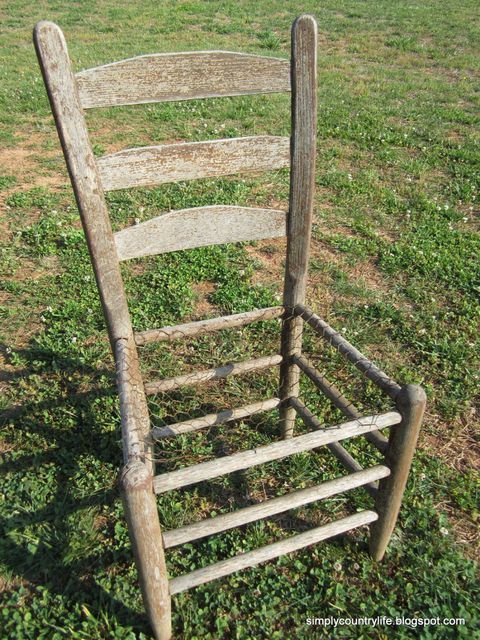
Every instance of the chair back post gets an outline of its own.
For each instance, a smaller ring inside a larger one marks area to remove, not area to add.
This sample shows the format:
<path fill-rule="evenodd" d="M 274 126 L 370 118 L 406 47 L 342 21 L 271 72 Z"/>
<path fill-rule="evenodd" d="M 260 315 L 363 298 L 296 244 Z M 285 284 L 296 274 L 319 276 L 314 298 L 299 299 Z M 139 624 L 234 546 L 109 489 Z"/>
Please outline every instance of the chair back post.
<path fill-rule="evenodd" d="M 287 252 L 284 291 L 285 316 L 283 322 L 281 344 L 281 352 L 284 359 L 280 371 L 281 431 L 284 438 L 289 438 L 293 436 L 296 411 L 287 401 L 292 397 L 298 397 L 299 389 L 299 367 L 291 362 L 292 356 L 301 354 L 303 320 L 292 313 L 295 305 L 304 303 L 305 299 L 314 197 L 317 111 L 317 27 L 315 19 L 309 15 L 301 15 L 292 26 L 291 74 L 292 96 L 291 166 L 290 181 L 290 197 L 287 227 Z"/>

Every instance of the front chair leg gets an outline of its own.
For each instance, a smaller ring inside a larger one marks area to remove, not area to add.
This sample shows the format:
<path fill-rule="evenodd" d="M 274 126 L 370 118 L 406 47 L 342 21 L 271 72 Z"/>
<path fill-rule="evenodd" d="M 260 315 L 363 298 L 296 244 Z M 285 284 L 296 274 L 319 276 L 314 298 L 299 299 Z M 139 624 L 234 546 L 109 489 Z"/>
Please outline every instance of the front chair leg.
<path fill-rule="evenodd" d="M 169 591 L 169 585 L 165 561 L 162 537 L 155 496 L 152 483 L 152 477 L 145 464 L 139 461 L 132 461 L 124 466 L 120 480 L 125 511 L 140 582 L 144 605 L 152 627 L 156 640 L 171 640 L 171 599 Z"/>
<path fill-rule="evenodd" d="M 376 561 L 381 561 L 395 526 L 413 457 L 425 408 L 426 400 L 425 391 L 418 385 L 405 385 L 401 390 L 396 399 L 397 409 L 402 416 L 402 420 L 400 424 L 391 429 L 388 446 L 385 455 L 385 462 L 391 471 L 390 475 L 380 481 L 375 505 L 379 518 L 370 527 L 370 554 Z"/>

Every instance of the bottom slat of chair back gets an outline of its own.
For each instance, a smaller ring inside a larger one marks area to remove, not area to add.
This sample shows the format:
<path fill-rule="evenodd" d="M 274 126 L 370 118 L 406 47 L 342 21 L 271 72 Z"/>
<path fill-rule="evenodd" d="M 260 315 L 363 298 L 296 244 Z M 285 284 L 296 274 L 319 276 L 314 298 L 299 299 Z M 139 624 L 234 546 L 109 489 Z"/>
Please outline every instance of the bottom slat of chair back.
<path fill-rule="evenodd" d="M 188 589 L 238 571 L 298 550 L 361 526 L 369 524 L 378 519 L 378 515 L 373 511 L 365 510 L 346 517 L 334 522 L 321 526 L 267 546 L 221 561 L 209 566 L 170 580 L 170 594 L 175 595 Z"/>

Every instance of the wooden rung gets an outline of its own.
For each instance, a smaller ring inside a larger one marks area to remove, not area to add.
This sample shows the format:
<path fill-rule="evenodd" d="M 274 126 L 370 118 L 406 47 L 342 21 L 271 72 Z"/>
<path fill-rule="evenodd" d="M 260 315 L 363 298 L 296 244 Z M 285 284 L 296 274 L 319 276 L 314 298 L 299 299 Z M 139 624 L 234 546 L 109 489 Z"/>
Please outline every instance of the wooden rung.
<path fill-rule="evenodd" d="M 190 51 L 192 52 L 167 53 L 143 55 L 88 69 L 75 73 L 82 107 L 86 109 L 99 107 L 229 96 L 290 91 L 290 60 L 224 51 Z"/>
<path fill-rule="evenodd" d="M 203 320 L 172 326 L 166 326 L 161 328 L 135 333 L 135 342 L 139 347 L 152 342 L 168 341 L 201 335 L 207 333 L 225 329 L 243 326 L 258 321 L 264 321 L 280 317 L 285 309 L 281 306 L 275 306 L 232 315 Z"/>
<path fill-rule="evenodd" d="M 361 471 L 363 469 L 361 466 L 344 447 L 337 442 L 334 442 L 327 445 L 328 448 L 348 471 L 353 472 Z M 307 407 L 298 398 L 292 397 L 288 401 L 289 406 L 293 407 L 307 426 L 313 429 L 324 429 L 324 427 Z M 370 495 L 375 499 L 377 495 L 377 486 L 373 483 L 366 483 L 365 488 Z"/>
<path fill-rule="evenodd" d="M 156 439 L 188 433 L 212 426 L 226 423 L 244 418 L 255 414 L 273 409 L 280 405 L 280 399 L 276 398 L 272 398 L 267 400 L 262 401 L 235 409 L 229 409 L 215 414 L 211 414 L 198 418 L 162 427 L 154 427 L 151 432 L 153 438 Z"/>
<path fill-rule="evenodd" d="M 231 513 L 221 515 L 163 533 L 164 548 L 169 548 L 221 532 L 226 530 L 262 519 L 320 500 L 351 490 L 376 480 L 386 477 L 390 474 L 390 469 L 382 464 L 371 468 L 329 481 L 313 487 L 300 490 L 280 497 L 267 500 Z"/>
<path fill-rule="evenodd" d="M 364 434 L 377 428 L 381 428 L 398 424 L 401 420 L 400 414 L 396 412 L 367 416 L 360 419 L 295 437 L 251 450 L 241 452 L 153 477 L 154 492 L 159 493 L 178 488 L 275 460 L 294 454 L 304 452 L 330 443 Z"/>
<path fill-rule="evenodd" d="M 297 365 L 332 402 L 339 409 L 348 417 L 355 418 L 361 417 L 361 414 L 355 406 L 344 397 L 338 389 L 323 376 L 319 372 L 305 356 L 301 355 L 293 355 L 291 359 L 293 363 Z M 379 431 L 365 434 L 366 439 L 377 447 L 384 454 L 388 444 L 388 440 Z"/>
<path fill-rule="evenodd" d="M 378 519 L 378 514 L 372 511 L 365 510 L 331 523 L 313 529 L 280 541 L 217 563 L 170 580 L 170 594 L 175 595 L 188 589 L 252 566 L 271 560 L 287 553 L 293 552 L 321 541 L 344 533 L 350 530 L 373 522 Z"/>
<path fill-rule="evenodd" d="M 228 377 L 266 368 L 273 366 L 278 365 L 282 362 L 282 356 L 278 355 L 274 355 L 244 362 L 227 364 L 217 368 L 192 373 L 167 379 L 150 382 L 145 384 L 145 391 L 147 395 L 174 390 L 180 387 L 201 384 L 211 380 L 223 379 Z"/>
<path fill-rule="evenodd" d="M 173 182 L 206 178 L 213 178 L 245 172 L 264 172 L 290 167 L 290 138 L 278 136 L 261 135 L 245 137 L 194 142 L 176 143 L 127 149 L 97 158 L 97 166 L 101 177 L 103 189 L 107 191 L 134 187 L 151 186 Z"/>
<path fill-rule="evenodd" d="M 306 306 L 299 304 L 293 308 L 293 312 L 296 316 L 300 317 L 312 327 L 324 339 L 335 348 L 351 362 L 370 380 L 389 395 L 394 400 L 402 388 L 385 373 L 381 370 L 342 336 Z"/>

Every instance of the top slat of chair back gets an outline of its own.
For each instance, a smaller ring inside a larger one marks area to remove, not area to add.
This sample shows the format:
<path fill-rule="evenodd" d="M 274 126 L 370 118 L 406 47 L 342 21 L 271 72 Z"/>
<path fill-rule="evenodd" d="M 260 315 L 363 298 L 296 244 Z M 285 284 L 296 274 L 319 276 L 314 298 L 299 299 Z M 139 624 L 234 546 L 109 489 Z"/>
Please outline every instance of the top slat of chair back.
<path fill-rule="evenodd" d="M 81 105 L 84 109 L 158 102 L 267 93 L 286 92 L 291 91 L 290 70 L 290 62 L 286 60 L 255 55 L 221 51 L 193 52 L 144 55 L 81 71 L 75 74 L 78 87 Z"/>

